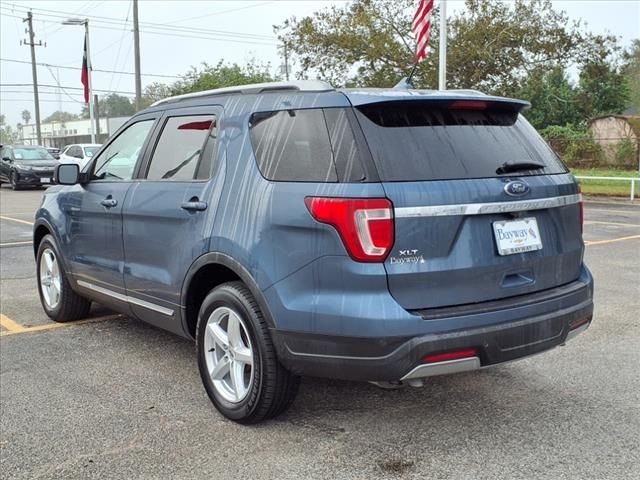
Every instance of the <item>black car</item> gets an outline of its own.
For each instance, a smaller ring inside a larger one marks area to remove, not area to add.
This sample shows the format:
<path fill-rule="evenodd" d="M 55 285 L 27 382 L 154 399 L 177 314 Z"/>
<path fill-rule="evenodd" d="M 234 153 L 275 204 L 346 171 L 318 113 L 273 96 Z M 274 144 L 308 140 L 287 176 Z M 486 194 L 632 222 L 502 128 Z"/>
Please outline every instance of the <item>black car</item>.
<path fill-rule="evenodd" d="M 24 186 L 35 186 L 37 187 L 51 184 L 54 170 L 56 166 L 59 162 L 48 152 L 46 148 L 38 146 L 13 145 L 2 145 L 1 150 L 0 175 L 0 184 L 5 183 L 10 183 L 13 189 L 16 190 Z"/>

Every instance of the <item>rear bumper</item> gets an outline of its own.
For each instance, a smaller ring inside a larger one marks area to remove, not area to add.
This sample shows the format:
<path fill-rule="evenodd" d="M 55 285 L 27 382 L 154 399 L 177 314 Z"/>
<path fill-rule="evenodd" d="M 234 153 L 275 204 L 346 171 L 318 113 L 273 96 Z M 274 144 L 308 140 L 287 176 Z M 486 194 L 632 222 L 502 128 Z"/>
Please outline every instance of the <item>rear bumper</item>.
<path fill-rule="evenodd" d="M 495 301 L 489 310 L 480 305 L 476 311 L 452 312 L 454 316 L 449 317 L 438 314 L 436 319 L 413 315 L 422 324 L 425 334 L 374 337 L 333 335 L 274 330 L 273 337 L 281 362 L 296 374 L 365 381 L 388 381 L 407 380 L 476 369 L 522 358 L 548 350 L 564 343 L 589 327 L 593 314 L 593 279 L 585 267 L 580 279 L 551 295 L 539 295 L 517 306 L 513 304 L 513 299 L 506 300 L 502 310 Z M 445 362 L 422 364 L 424 356 L 475 348 L 477 356 Z"/>

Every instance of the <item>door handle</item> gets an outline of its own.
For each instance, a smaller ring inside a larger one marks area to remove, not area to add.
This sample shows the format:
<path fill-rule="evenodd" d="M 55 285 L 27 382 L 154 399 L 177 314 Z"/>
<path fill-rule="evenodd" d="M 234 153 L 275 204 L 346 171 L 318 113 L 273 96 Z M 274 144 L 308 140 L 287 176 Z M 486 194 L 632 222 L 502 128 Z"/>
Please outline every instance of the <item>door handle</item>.
<path fill-rule="evenodd" d="M 199 201 L 196 197 L 196 199 L 191 199 L 191 200 L 187 202 L 183 202 L 181 206 L 182 209 L 190 211 L 202 211 L 206 210 L 207 206 L 208 206 L 206 202 Z"/>
<path fill-rule="evenodd" d="M 112 198 L 111 195 L 110 195 L 100 202 L 104 207 L 109 208 L 115 207 L 118 203 L 117 200 Z"/>

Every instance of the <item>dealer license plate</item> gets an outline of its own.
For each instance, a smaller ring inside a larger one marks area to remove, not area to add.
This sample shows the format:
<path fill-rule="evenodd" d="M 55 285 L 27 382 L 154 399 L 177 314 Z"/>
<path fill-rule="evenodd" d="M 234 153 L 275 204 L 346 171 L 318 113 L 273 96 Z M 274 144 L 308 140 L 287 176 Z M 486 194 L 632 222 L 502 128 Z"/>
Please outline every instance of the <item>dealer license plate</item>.
<path fill-rule="evenodd" d="M 499 221 L 493 222 L 493 226 L 498 252 L 501 256 L 532 251 L 543 249 L 536 218 L 530 217 L 521 219 L 506 221 Z"/>

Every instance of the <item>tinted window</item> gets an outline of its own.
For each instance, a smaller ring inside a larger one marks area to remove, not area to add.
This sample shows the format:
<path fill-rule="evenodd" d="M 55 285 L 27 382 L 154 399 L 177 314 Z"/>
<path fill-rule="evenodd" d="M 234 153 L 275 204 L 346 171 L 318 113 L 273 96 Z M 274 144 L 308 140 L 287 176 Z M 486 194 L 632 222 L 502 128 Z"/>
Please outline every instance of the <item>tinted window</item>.
<path fill-rule="evenodd" d="M 252 116 L 250 124 L 251 136 L 255 153 L 259 168 L 264 177 L 270 180 L 295 181 L 336 182 L 337 178 L 328 131 L 322 109 L 313 110 L 297 110 L 257 113 Z"/>
<path fill-rule="evenodd" d="M 101 180 L 131 180 L 135 167 L 149 133 L 154 123 L 154 120 L 144 120 L 136 123 L 130 126 L 125 130 L 104 150 L 96 160 L 96 165 L 93 178 Z"/>
<path fill-rule="evenodd" d="M 335 108 L 324 109 L 324 113 L 328 128 L 337 172 L 341 182 L 356 182 L 365 180 L 366 177 L 363 168 L 360 149 L 352 128 L 351 123 L 355 122 L 351 109 Z"/>
<path fill-rule="evenodd" d="M 358 107 L 357 113 L 382 181 L 415 181 L 496 177 L 498 168 L 505 163 L 524 162 L 542 164 L 545 168 L 517 171 L 518 176 L 562 173 L 566 170 L 561 162 L 535 130 L 523 117 L 512 111 L 500 110 L 457 110 L 431 105 L 426 102 L 388 102 Z"/>
<path fill-rule="evenodd" d="M 199 115 L 197 116 L 185 116 L 169 118 L 166 122 L 154 152 L 146 178 L 152 180 L 170 179 L 175 180 L 193 180 L 205 139 L 214 121 L 214 115 Z"/>

